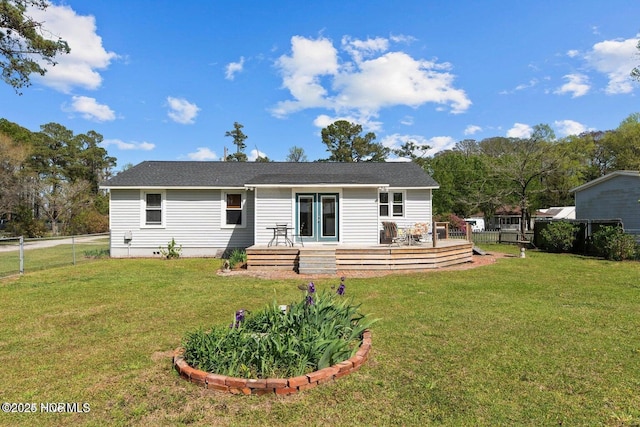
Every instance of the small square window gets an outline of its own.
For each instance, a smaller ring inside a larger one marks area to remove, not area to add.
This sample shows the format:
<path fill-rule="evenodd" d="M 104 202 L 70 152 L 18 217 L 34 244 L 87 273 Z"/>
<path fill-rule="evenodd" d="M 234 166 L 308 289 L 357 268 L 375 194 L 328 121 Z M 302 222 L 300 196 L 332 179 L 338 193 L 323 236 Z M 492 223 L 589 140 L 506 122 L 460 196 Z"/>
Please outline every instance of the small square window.
<path fill-rule="evenodd" d="M 241 207 L 242 196 L 239 194 L 227 194 L 227 208 L 232 209 L 240 209 Z"/>
<path fill-rule="evenodd" d="M 162 201 L 161 194 L 152 193 L 154 194 L 146 194 L 146 197 L 147 207 L 156 207 L 160 208 L 161 206 L 161 199 Z"/>
<path fill-rule="evenodd" d="M 242 220 L 242 212 L 238 210 L 227 210 L 226 224 L 231 225 L 241 225 L 242 223 L 241 218 Z"/>

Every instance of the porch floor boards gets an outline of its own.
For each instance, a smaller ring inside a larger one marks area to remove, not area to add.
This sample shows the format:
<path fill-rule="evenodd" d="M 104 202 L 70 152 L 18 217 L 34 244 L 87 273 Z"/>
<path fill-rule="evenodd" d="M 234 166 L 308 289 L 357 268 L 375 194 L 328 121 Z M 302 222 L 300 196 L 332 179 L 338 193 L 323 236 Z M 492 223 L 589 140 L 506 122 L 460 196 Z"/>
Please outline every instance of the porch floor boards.
<path fill-rule="evenodd" d="M 334 274 L 338 271 L 379 269 L 380 270 L 410 270 L 433 269 L 464 263 L 472 261 L 473 249 L 473 244 L 465 240 L 452 239 L 438 241 L 435 248 L 430 244 L 410 245 L 387 245 L 365 246 L 343 245 L 324 245 L 300 247 L 280 247 L 254 246 L 247 248 L 247 268 L 251 270 L 260 270 L 275 269 L 293 271 L 303 274 Z"/>

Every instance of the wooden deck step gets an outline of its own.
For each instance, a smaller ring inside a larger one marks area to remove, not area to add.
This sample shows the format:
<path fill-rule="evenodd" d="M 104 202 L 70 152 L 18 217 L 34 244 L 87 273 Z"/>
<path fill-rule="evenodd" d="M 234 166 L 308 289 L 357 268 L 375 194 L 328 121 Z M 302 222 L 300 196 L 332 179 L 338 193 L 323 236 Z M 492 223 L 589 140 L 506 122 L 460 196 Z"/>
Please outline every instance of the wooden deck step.
<path fill-rule="evenodd" d="M 335 248 L 301 248 L 299 254 L 299 261 L 298 268 L 300 274 L 336 274 L 337 272 Z"/>

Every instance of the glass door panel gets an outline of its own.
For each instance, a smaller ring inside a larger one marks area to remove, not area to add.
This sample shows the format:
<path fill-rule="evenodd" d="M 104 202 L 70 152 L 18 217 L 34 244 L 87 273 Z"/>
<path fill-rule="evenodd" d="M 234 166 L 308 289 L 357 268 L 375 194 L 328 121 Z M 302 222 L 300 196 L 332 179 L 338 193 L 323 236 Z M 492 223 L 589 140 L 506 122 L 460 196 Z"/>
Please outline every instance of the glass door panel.
<path fill-rule="evenodd" d="M 314 232 L 315 216 L 314 212 L 315 200 L 315 196 L 311 195 L 298 195 L 298 225 L 299 235 L 305 238 L 310 238 L 314 237 Z"/>
<path fill-rule="evenodd" d="M 320 213 L 321 222 L 322 238 L 334 238 L 337 236 L 336 209 L 336 196 L 332 195 L 321 195 L 321 215 Z"/>

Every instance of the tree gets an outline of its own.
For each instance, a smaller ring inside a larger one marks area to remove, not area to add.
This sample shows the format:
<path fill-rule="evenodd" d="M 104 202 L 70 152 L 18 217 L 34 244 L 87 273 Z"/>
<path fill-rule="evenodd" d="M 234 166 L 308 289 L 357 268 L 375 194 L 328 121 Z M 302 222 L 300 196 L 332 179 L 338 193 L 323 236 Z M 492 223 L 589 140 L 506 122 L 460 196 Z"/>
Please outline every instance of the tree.
<path fill-rule="evenodd" d="M 295 146 L 294 146 L 289 149 L 289 152 L 286 159 L 287 162 L 307 162 L 308 160 L 303 148 Z"/>
<path fill-rule="evenodd" d="M 428 162 L 427 155 L 426 153 L 432 148 L 428 145 L 419 145 L 412 141 L 408 141 L 403 143 L 399 149 L 394 149 L 393 152 L 396 156 L 404 158 L 409 158 L 414 162 L 418 164 L 425 169 Z"/>
<path fill-rule="evenodd" d="M 543 183 L 545 178 L 558 169 L 561 163 L 559 158 L 560 154 L 555 145 L 555 136 L 549 125 L 536 125 L 531 136 L 527 139 L 513 138 L 493 138 L 481 141 L 480 146 L 484 154 L 488 156 L 490 175 L 499 185 L 494 186 L 497 192 L 497 196 L 506 204 L 513 201 L 520 207 L 521 215 L 521 234 L 524 235 L 534 195 L 547 191 Z"/>
<path fill-rule="evenodd" d="M 34 7 L 38 9 L 45 10 L 49 4 L 47 0 L 0 0 L 0 66 L 2 70 L 2 79 L 11 86 L 20 94 L 19 89 L 30 85 L 30 75 L 34 72 L 44 76 L 46 69 L 41 66 L 36 59 L 40 58 L 53 67 L 56 63 L 55 56 L 61 53 L 68 54 L 70 49 L 66 41 L 61 39 L 51 40 L 46 37 L 47 31 L 43 26 L 41 22 L 37 22 L 27 15 L 27 7 Z"/>
<path fill-rule="evenodd" d="M 467 217 L 485 210 L 492 211 L 495 204 L 492 198 L 493 192 L 489 187 L 493 182 L 489 177 L 486 163 L 481 155 L 467 156 L 463 153 L 455 149 L 437 153 L 429 162 L 429 172 L 441 187 L 433 194 L 433 206 L 435 213 L 440 214 L 454 213 L 463 217 Z"/>
<path fill-rule="evenodd" d="M 603 139 L 603 143 L 612 155 L 613 159 L 613 170 L 640 170 L 640 113 L 634 113 L 621 122 L 619 126 L 612 132 L 607 133 Z"/>
<path fill-rule="evenodd" d="M 69 178 L 73 181 L 80 179 L 90 183 L 90 189 L 92 194 L 97 194 L 100 183 L 111 176 L 111 170 L 116 164 L 116 158 L 108 156 L 107 151 L 98 145 L 104 140 L 102 135 L 92 130 L 84 134 L 76 135 L 70 142 L 69 151 L 70 149 L 69 157 L 74 160 L 69 164 Z"/>
<path fill-rule="evenodd" d="M 248 161 L 246 154 L 243 152 L 247 145 L 243 142 L 248 138 L 242 131 L 243 125 L 237 122 L 234 122 L 234 130 L 225 132 L 225 137 L 233 137 L 233 142 L 236 146 L 236 152 L 227 156 L 225 160 L 228 161 Z"/>
<path fill-rule="evenodd" d="M 2 155 L 0 158 L 0 217 L 16 213 L 20 204 L 24 188 L 24 179 L 23 175 L 24 163 L 29 154 L 27 145 L 17 143 L 9 136 L 0 130 L 0 151 Z"/>
<path fill-rule="evenodd" d="M 376 137 L 374 133 L 369 132 L 363 136 L 360 135 L 362 131 L 362 126 L 343 120 L 339 120 L 321 130 L 322 140 L 331 154 L 327 160 L 337 162 L 359 162 L 363 161 L 384 162 L 390 150 L 381 144 L 373 142 Z"/>

